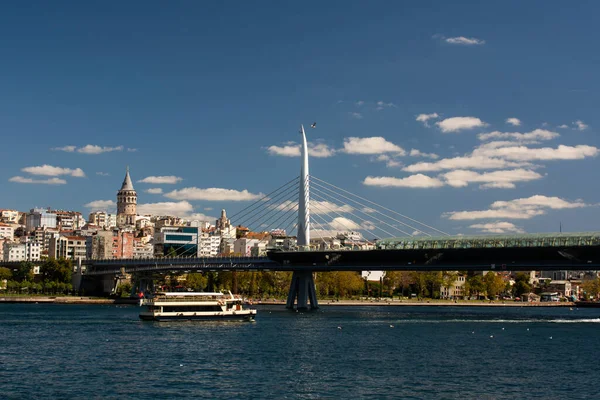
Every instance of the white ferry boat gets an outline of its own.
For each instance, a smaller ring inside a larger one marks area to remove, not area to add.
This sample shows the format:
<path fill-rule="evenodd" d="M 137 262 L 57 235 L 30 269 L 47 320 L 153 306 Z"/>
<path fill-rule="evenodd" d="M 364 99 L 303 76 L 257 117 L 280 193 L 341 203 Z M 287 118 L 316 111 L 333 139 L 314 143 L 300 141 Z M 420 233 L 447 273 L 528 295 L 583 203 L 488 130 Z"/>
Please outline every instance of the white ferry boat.
<path fill-rule="evenodd" d="M 231 294 L 231 292 L 226 293 L 216 292 L 158 292 L 151 298 L 143 300 L 141 305 L 146 307 L 145 311 L 140 312 L 139 317 L 143 320 L 153 320 L 157 321 L 170 320 L 242 320 L 253 321 L 256 315 L 256 310 L 252 309 L 244 309 L 242 299 Z"/>

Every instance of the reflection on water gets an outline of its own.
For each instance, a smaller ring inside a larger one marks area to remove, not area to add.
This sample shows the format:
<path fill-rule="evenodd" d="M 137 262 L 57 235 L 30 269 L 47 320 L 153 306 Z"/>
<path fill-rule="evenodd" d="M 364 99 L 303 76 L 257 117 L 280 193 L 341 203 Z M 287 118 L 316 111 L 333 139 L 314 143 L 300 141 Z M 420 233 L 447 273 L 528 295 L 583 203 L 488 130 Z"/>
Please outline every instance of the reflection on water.
<path fill-rule="evenodd" d="M 391 307 L 324 307 L 313 312 L 290 312 L 279 306 L 259 306 L 256 323 L 229 321 L 189 321 L 147 322 L 138 320 L 139 307 L 86 305 L 0 304 L 0 329 L 3 339 L 0 361 L 3 396 L 10 398 L 248 398 L 407 398 L 490 399 L 584 397 L 593 398 L 600 380 L 596 365 L 600 347 L 600 309 L 536 308 Z"/>

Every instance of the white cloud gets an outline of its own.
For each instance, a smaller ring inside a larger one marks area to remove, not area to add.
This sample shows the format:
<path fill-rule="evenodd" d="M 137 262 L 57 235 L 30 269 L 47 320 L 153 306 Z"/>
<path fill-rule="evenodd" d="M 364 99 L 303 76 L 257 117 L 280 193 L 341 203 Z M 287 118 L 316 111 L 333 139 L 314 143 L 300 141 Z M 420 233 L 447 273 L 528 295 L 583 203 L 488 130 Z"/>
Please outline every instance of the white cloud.
<path fill-rule="evenodd" d="M 439 157 L 437 154 L 433 153 L 426 153 L 422 152 L 419 150 L 415 149 L 411 149 L 409 155 L 415 157 L 422 157 L 434 159 L 438 159 Z"/>
<path fill-rule="evenodd" d="M 349 154 L 370 154 L 395 153 L 402 156 L 406 154 L 406 152 L 403 148 L 392 143 L 381 137 L 371 137 L 365 138 L 349 137 L 344 139 L 344 147 L 342 151 Z"/>
<path fill-rule="evenodd" d="M 472 183 L 482 183 L 481 188 L 515 188 L 515 182 L 519 182 L 535 180 L 543 178 L 542 175 L 534 171 L 522 169 L 516 169 L 512 170 L 503 170 L 491 172 L 481 173 L 465 170 L 456 170 L 440 175 L 445 179 L 447 184 L 454 187 L 464 187 Z"/>
<path fill-rule="evenodd" d="M 190 187 L 168 192 L 165 196 L 172 199 L 191 200 L 220 201 L 245 201 L 258 199 L 264 196 L 262 193 L 256 194 L 251 193 L 247 190 L 238 191 L 238 190 L 219 188 L 204 188 Z"/>
<path fill-rule="evenodd" d="M 560 125 L 556 128 L 565 129 L 569 129 L 569 126 L 565 124 L 561 124 L 563 125 Z"/>
<path fill-rule="evenodd" d="M 479 134 L 478 138 L 483 141 L 491 139 L 514 139 L 521 142 L 529 141 L 544 140 L 551 140 L 556 138 L 560 136 L 559 133 L 546 130 L 542 129 L 536 129 L 532 131 L 527 133 L 509 132 L 502 132 L 496 131 L 489 133 Z"/>
<path fill-rule="evenodd" d="M 486 126 L 487 124 L 480 119 L 475 117 L 451 117 L 438 122 L 436 124 L 444 133 L 451 132 L 457 132 L 461 130 L 465 130 L 477 128 Z"/>
<path fill-rule="evenodd" d="M 377 104 L 376 110 L 381 110 L 385 108 L 396 107 L 396 105 L 395 104 L 390 102 L 391 103 L 386 103 L 382 101 L 379 101 L 375 104 Z"/>
<path fill-rule="evenodd" d="M 354 104 L 359 107 L 365 104 L 365 102 L 361 100 L 358 101 Z"/>
<path fill-rule="evenodd" d="M 352 206 L 345 204 L 340 205 L 329 201 L 324 200 L 320 201 L 320 200 L 311 199 L 309 205 L 311 214 L 319 215 L 323 214 L 336 213 L 350 213 L 354 211 L 354 208 Z M 270 205 L 269 208 L 282 211 L 294 211 L 298 209 L 298 202 L 296 201 L 287 200 L 280 203 Z"/>
<path fill-rule="evenodd" d="M 399 167 L 403 165 L 403 163 L 393 158 L 386 154 L 380 154 L 372 159 L 372 161 L 383 162 L 385 162 L 388 168 Z"/>
<path fill-rule="evenodd" d="M 469 38 L 462 36 L 458 36 L 460 37 L 454 37 L 446 38 L 444 39 L 446 43 L 452 44 L 463 45 L 481 45 L 485 44 L 485 40 L 483 40 L 475 38 Z"/>
<path fill-rule="evenodd" d="M 589 126 L 582 121 L 580 120 L 576 120 L 578 121 L 574 121 L 573 123 L 576 127 L 576 129 L 582 131 L 587 129 L 588 127 Z"/>
<path fill-rule="evenodd" d="M 217 218 L 212 216 L 209 216 L 205 214 L 196 212 L 189 215 L 185 215 L 181 217 L 191 221 L 197 220 L 200 221 L 214 222 Z"/>
<path fill-rule="evenodd" d="M 68 175 L 75 177 L 85 177 L 85 174 L 81 168 L 72 169 L 68 168 L 57 167 L 45 164 L 41 166 L 35 166 L 22 168 L 21 171 L 29 173 L 33 175 L 54 176 Z"/>
<path fill-rule="evenodd" d="M 20 183 L 33 184 L 40 184 L 57 185 L 66 184 L 67 182 L 66 180 L 58 178 L 41 179 L 37 179 L 27 178 L 19 176 L 15 176 L 9 179 L 10 182 Z"/>
<path fill-rule="evenodd" d="M 517 118 L 511 117 L 513 118 L 507 118 L 505 122 L 514 126 L 519 126 L 521 125 L 521 121 Z"/>
<path fill-rule="evenodd" d="M 439 160 L 436 162 L 420 162 L 404 167 L 403 170 L 409 172 L 428 172 L 445 170 L 466 169 L 495 169 L 520 167 L 528 165 L 527 163 L 519 162 L 513 162 L 498 158 L 493 158 L 486 156 L 477 156 L 469 155 Z"/>
<path fill-rule="evenodd" d="M 136 148 L 127 148 L 127 150 L 126 148 L 127 152 L 136 152 L 139 150 Z"/>
<path fill-rule="evenodd" d="M 388 177 L 373 177 L 369 176 L 364 179 L 363 184 L 368 186 L 389 187 L 427 188 L 442 187 L 444 184 L 441 180 L 421 174 L 416 174 L 404 178 Z"/>
<path fill-rule="evenodd" d="M 275 145 L 267 147 L 267 152 L 272 155 L 284 156 L 289 157 L 301 157 L 301 145 L 294 142 L 289 142 L 282 146 L 275 146 Z M 335 155 L 335 149 L 334 149 L 323 143 L 308 143 L 308 152 L 311 157 L 322 158 L 326 158 Z"/>
<path fill-rule="evenodd" d="M 183 180 L 183 178 L 175 176 L 149 176 L 143 179 L 136 181 L 141 183 L 160 184 L 175 184 Z"/>
<path fill-rule="evenodd" d="M 486 210 L 474 211 L 457 211 L 444 213 L 443 216 L 452 220 L 466 220 L 489 219 L 529 219 L 546 213 L 548 209 L 566 209 L 587 207 L 588 205 L 580 200 L 570 201 L 562 199 L 558 197 L 550 197 L 542 195 L 535 195 L 528 198 L 521 198 L 508 201 L 497 201 L 491 204 L 490 208 Z"/>
<path fill-rule="evenodd" d="M 347 218 L 343 217 L 335 217 L 330 223 L 329 221 L 329 225 L 332 229 L 344 231 L 347 230 L 353 231 L 351 230 L 357 230 L 361 228 L 361 226 L 355 222 Z"/>
<path fill-rule="evenodd" d="M 206 207 L 205 206 L 204 211 L 211 211 L 214 209 L 211 207 Z"/>
<path fill-rule="evenodd" d="M 103 210 L 112 209 L 116 207 L 116 205 L 115 201 L 111 200 L 95 200 L 84 205 L 84 207 L 89 208 L 93 210 Z"/>
<path fill-rule="evenodd" d="M 177 202 L 163 202 L 140 204 L 137 205 L 137 213 L 141 215 L 170 216 L 174 216 L 183 217 L 188 215 L 193 212 L 193 206 L 189 202 L 185 201 L 181 201 Z"/>
<path fill-rule="evenodd" d="M 369 207 L 364 207 L 361 211 L 364 213 L 375 213 L 378 211 L 374 209 Z"/>
<path fill-rule="evenodd" d="M 96 172 L 96 175 L 103 176 L 110 176 L 110 174 L 106 172 Z"/>
<path fill-rule="evenodd" d="M 594 157 L 598 155 L 599 149 L 593 146 L 583 145 L 572 146 L 560 145 L 556 148 L 544 147 L 546 148 L 530 148 L 522 145 L 520 146 L 503 147 L 497 148 L 479 147 L 472 152 L 473 156 L 494 157 L 500 158 L 505 160 L 522 161 L 551 160 L 566 160 L 583 159 L 587 157 Z"/>
<path fill-rule="evenodd" d="M 147 193 L 152 194 L 161 194 L 163 193 L 163 189 L 161 188 L 150 188 L 144 191 Z"/>
<path fill-rule="evenodd" d="M 76 146 L 72 146 L 70 145 L 68 146 L 52 148 L 51 150 L 56 151 L 73 152 L 76 150 Z"/>
<path fill-rule="evenodd" d="M 123 151 L 123 146 L 109 147 L 103 147 L 101 146 L 89 144 L 85 146 L 77 149 L 77 152 L 85 154 L 99 154 L 107 152 L 119 151 Z"/>
<path fill-rule="evenodd" d="M 362 119 L 363 117 L 363 115 L 361 113 L 357 112 L 350 112 L 349 114 L 352 118 L 357 119 Z"/>
<path fill-rule="evenodd" d="M 430 126 L 428 122 L 431 119 L 435 119 L 439 118 L 439 115 L 436 113 L 432 113 L 430 114 L 420 114 L 416 117 L 416 121 L 423 122 L 423 124 L 427 127 L 429 127 Z"/>
<path fill-rule="evenodd" d="M 494 233 L 498 234 L 507 233 L 524 233 L 523 229 L 516 226 L 512 223 L 508 222 L 498 222 L 479 224 L 475 224 L 468 226 L 471 228 L 478 229 L 482 232 L 487 233 Z"/>

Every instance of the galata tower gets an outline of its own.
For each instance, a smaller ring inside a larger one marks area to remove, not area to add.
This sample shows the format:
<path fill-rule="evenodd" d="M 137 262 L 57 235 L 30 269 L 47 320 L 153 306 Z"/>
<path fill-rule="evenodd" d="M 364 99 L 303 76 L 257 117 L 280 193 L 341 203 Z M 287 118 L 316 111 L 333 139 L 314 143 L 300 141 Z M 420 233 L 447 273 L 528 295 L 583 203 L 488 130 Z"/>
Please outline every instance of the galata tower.
<path fill-rule="evenodd" d="M 136 219 L 137 195 L 132 183 L 129 172 L 129 167 L 127 167 L 127 171 L 121 188 L 118 192 L 117 197 L 117 227 L 130 227 L 135 226 Z"/>

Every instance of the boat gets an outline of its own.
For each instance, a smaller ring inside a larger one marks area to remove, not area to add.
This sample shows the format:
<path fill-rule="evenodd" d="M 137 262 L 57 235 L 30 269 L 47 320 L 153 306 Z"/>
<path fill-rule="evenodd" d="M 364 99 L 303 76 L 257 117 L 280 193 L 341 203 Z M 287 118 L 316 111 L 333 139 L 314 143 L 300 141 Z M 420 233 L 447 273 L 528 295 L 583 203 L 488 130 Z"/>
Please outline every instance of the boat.
<path fill-rule="evenodd" d="M 140 319 L 145 320 L 163 321 L 166 320 L 237 320 L 254 321 L 256 314 L 256 310 L 243 308 L 243 299 L 238 296 L 234 296 L 229 290 L 227 293 L 217 292 L 159 292 L 154 294 L 151 298 L 143 299 L 142 304 L 146 308 L 139 313 Z"/>

